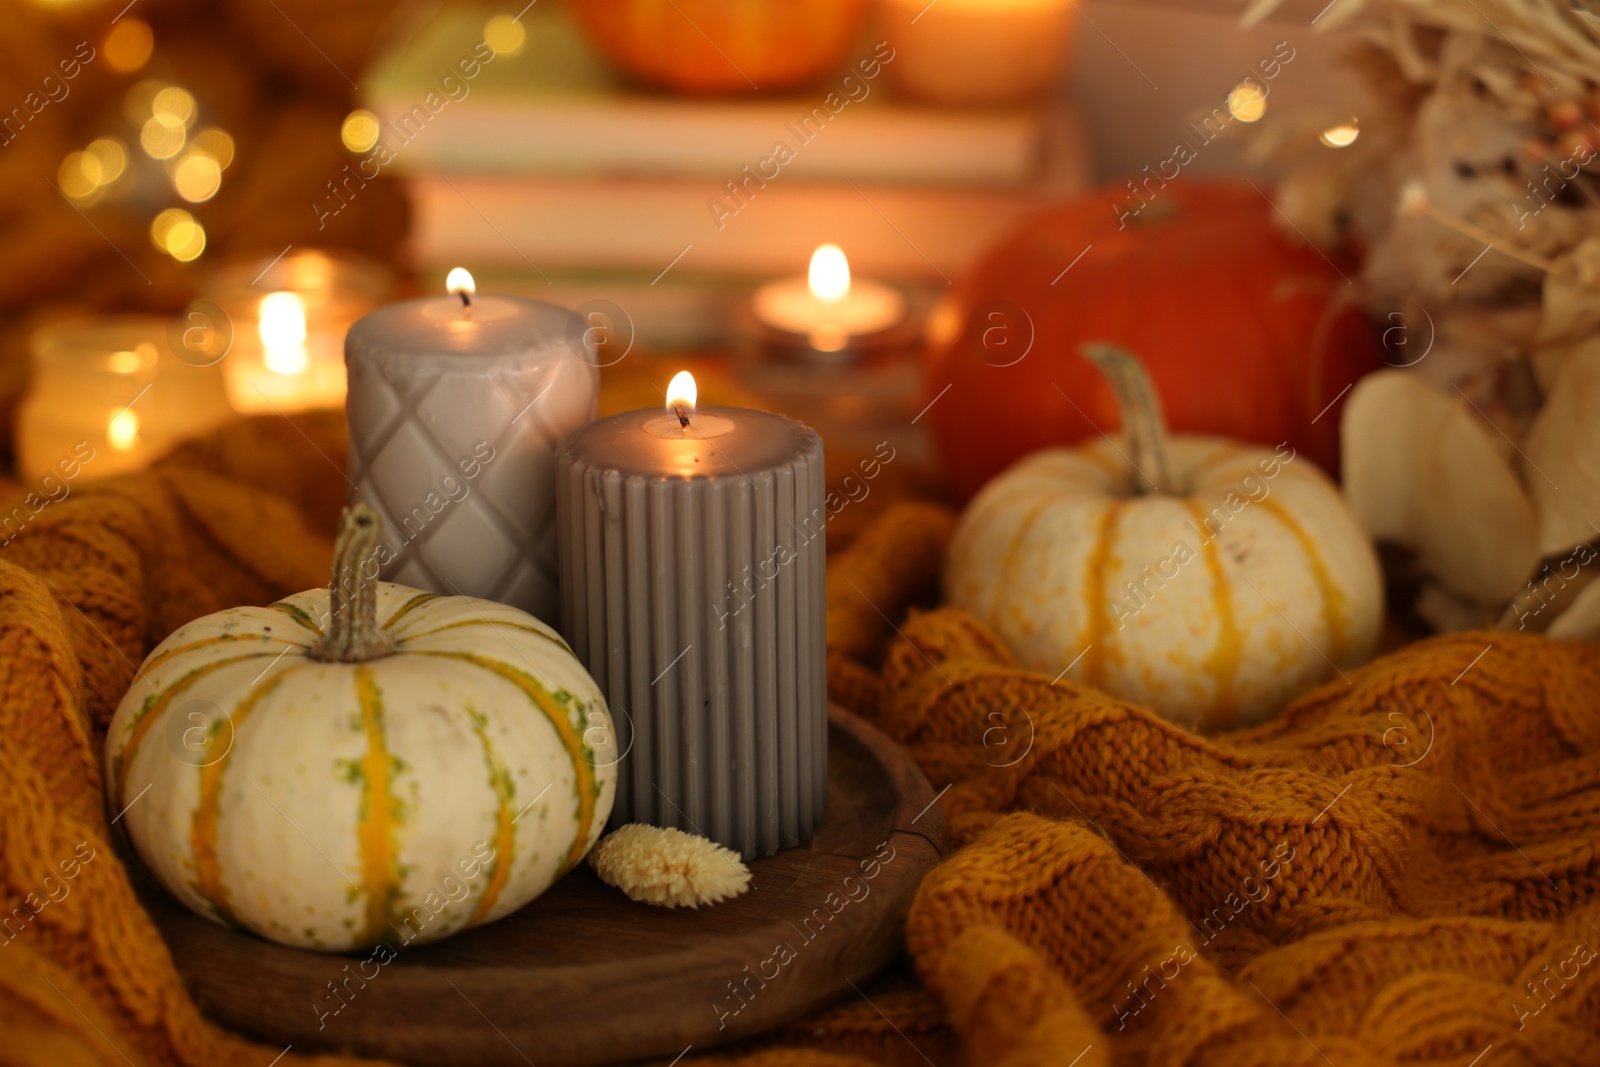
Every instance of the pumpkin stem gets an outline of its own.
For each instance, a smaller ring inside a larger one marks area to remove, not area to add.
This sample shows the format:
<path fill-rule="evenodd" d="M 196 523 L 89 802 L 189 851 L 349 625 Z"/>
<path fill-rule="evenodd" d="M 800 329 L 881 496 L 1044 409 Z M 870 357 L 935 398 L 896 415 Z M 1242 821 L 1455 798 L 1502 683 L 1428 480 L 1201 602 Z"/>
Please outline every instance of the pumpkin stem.
<path fill-rule="evenodd" d="M 343 510 L 334 554 L 330 584 L 330 616 L 325 632 L 307 653 L 312 659 L 334 662 L 361 662 L 382 657 L 391 651 L 389 639 L 378 627 L 376 605 L 378 568 L 376 554 L 382 528 L 375 511 L 365 503 L 358 503 Z"/>
<path fill-rule="evenodd" d="M 1177 488 L 1168 463 L 1168 433 L 1160 398 L 1143 366 L 1135 355 L 1123 348 L 1105 343 L 1089 343 L 1080 346 L 1080 354 L 1097 368 L 1106 379 L 1115 396 L 1121 416 L 1122 427 L 1132 454 L 1127 458 L 1133 469 L 1130 475 L 1136 493 L 1173 493 Z"/>

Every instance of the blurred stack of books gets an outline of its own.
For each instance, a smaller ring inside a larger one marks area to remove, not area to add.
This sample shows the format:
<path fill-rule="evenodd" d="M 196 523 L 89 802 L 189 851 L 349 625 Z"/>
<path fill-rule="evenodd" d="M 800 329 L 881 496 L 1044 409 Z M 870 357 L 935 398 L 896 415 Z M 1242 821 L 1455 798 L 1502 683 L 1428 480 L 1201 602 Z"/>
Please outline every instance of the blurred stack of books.
<path fill-rule="evenodd" d="M 625 309 L 645 342 L 683 347 L 718 343 L 728 304 L 768 277 L 804 274 L 812 249 L 828 240 L 843 246 L 857 275 L 885 278 L 931 294 L 959 276 L 984 250 L 1045 200 L 1083 190 L 1091 170 L 1077 113 L 1064 102 L 999 112 L 954 110 L 896 102 L 884 71 L 888 49 L 865 37 L 849 67 L 805 92 L 780 98 L 686 98 L 634 89 L 604 67 L 561 8 L 543 3 L 523 11 L 521 47 L 498 54 L 484 40 L 489 11 L 448 7 L 394 46 L 361 81 L 366 105 L 380 118 L 380 144 L 362 156 L 367 168 L 405 176 L 415 209 L 410 243 L 413 264 L 426 278 L 464 264 L 488 287 L 540 296 L 573 305 L 604 298 Z"/>

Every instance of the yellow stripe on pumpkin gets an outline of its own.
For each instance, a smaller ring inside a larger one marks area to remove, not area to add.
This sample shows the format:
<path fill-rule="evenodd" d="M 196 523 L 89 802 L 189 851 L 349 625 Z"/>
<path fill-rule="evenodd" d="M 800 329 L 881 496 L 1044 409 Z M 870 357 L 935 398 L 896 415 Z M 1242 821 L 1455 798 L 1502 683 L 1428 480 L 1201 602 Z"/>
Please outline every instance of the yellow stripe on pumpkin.
<path fill-rule="evenodd" d="M 1306 557 L 1315 582 L 1321 594 L 1324 621 L 1329 641 L 1328 658 L 1336 662 L 1342 657 L 1345 640 L 1345 625 L 1342 612 L 1343 598 L 1315 542 L 1303 526 L 1276 501 L 1264 499 L 1257 504 L 1278 520 L 1298 543 Z"/>
<path fill-rule="evenodd" d="M 483 921 L 496 902 L 509 876 L 514 856 L 514 820 L 511 810 L 514 787 L 509 772 L 495 754 L 486 729 L 486 721 L 483 716 L 469 709 L 469 720 L 482 745 L 491 783 L 497 796 L 495 861 L 489 881 L 466 926 L 473 926 Z"/>
<path fill-rule="evenodd" d="M 374 945 L 387 924 L 398 887 L 395 873 L 397 850 L 394 834 L 396 806 L 391 794 L 392 758 L 387 749 L 382 696 L 371 668 L 363 663 L 355 666 L 355 686 L 367 748 L 360 762 L 363 784 L 363 793 L 358 833 L 362 870 L 362 881 L 367 897 L 365 942 Z"/>
<path fill-rule="evenodd" d="M 323 631 L 314 619 L 303 609 L 295 605 L 280 601 L 269 605 L 269 609 L 278 611 L 288 616 L 304 628 L 320 636 Z"/>
<path fill-rule="evenodd" d="M 421 592 L 407 600 L 400 608 L 383 623 L 381 628 L 385 630 L 392 630 L 395 626 L 399 622 L 413 610 L 423 604 L 440 597 L 440 594 L 429 592 Z"/>
<path fill-rule="evenodd" d="M 557 878 L 582 859 L 593 820 L 599 788 L 590 752 L 580 733 L 574 729 L 565 712 L 542 685 L 530 675 L 504 664 L 473 653 L 438 650 L 414 649 L 407 654 L 436 656 L 473 664 L 515 684 L 543 711 L 568 751 L 575 773 L 575 789 L 579 805 L 579 828 Z"/>
<path fill-rule="evenodd" d="M 137 714 L 130 730 L 128 739 L 117 760 L 111 794 L 117 798 L 119 806 L 124 803 L 123 792 L 127 774 L 139 746 L 152 725 L 160 718 L 174 698 L 203 677 L 225 667 L 242 662 L 282 654 L 273 652 L 249 654 L 208 663 L 179 678 L 166 689 L 147 698 L 147 703 Z"/>
<path fill-rule="evenodd" d="M 1106 575 L 1110 560 L 1116 526 L 1124 501 L 1109 502 L 1102 514 L 1093 547 L 1087 559 L 1085 579 L 1085 598 L 1086 622 L 1082 650 L 1069 654 L 1068 662 L 1080 654 L 1083 659 L 1081 679 L 1084 684 L 1098 686 L 1103 684 L 1106 655 L 1105 643 L 1110 630 L 1111 605 L 1106 588 Z"/>
<path fill-rule="evenodd" d="M 234 744 L 244 721 L 261 701 L 271 694 L 296 667 L 292 666 L 265 681 L 235 708 L 228 718 L 232 736 L 229 747 L 220 758 L 209 764 L 202 766 L 199 799 L 191 821 L 190 844 L 196 870 L 195 890 L 221 917 L 236 923 L 228 892 L 222 881 L 217 851 L 220 795 L 223 775 L 230 762 Z"/>
<path fill-rule="evenodd" d="M 1065 498 L 1069 494 L 1061 493 L 1050 493 L 1035 502 L 1026 513 L 1009 541 L 1000 562 L 996 587 L 999 591 L 1009 589 L 1009 577 L 1026 538 L 1038 518 L 1045 508 Z M 991 610 L 988 622 L 991 629 L 997 632 L 1001 631 L 1000 621 L 998 617 L 999 599 L 997 596 L 995 605 Z M 1026 625 L 1025 632 L 1031 629 L 1031 625 Z"/>
<path fill-rule="evenodd" d="M 562 639 L 534 626 L 507 620 L 497 620 L 486 617 L 460 620 L 440 626 L 434 629 L 416 633 L 396 635 L 405 641 L 412 641 L 431 636 L 450 630 L 473 626 L 502 626 L 534 634 L 558 646 L 569 654 L 575 655 L 567 644 Z"/>
<path fill-rule="evenodd" d="M 199 649 L 222 644 L 244 641 L 277 645 L 286 644 L 292 647 L 306 648 L 308 645 L 297 645 L 293 642 L 260 633 L 224 633 L 213 637 L 205 638 L 171 649 L 149 660 L 142 666 L 141 671 L 147 672 L 173 659 Z"/>
<path fill-rule="evenodd" d="M 1233 685 L 1242 657 L 1242 642 L 1236 620 L 1231 597 L 1215 536 L 1201 538 L 1201 553 L 1212 581 L 1213 608 L 1218 622 L 1217 642 L 1205 666 L 1206 673 L 1214 680 L 1216 687 L 1212 710 L 1200 717 L 1200 724 L 1212 727 L 1225 727 L 1233 722 L 1237 714 Z M 1183 502 L 1195 520 L 1197 531 L 1209 530 L 1205 523 L 1207 513 L 1197 500 L 1187 499 Z"/>

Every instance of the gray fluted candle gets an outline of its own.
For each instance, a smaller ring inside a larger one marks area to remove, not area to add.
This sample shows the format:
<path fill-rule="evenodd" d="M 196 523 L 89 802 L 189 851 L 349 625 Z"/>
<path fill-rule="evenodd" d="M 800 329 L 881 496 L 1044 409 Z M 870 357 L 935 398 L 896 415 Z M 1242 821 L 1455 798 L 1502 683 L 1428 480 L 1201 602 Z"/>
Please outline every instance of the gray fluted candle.
<path fill-rule="evenodd" d="M 827 787 L 824 601 L 824 479 L 822 442 L 815 432 L 781 415 L 722 407 L 693 411 L 691 379 L 689 404 L 623 414 L 580 427 L 557 445 L 558 538 L 562 573 L 562 632 L 605 693 L 617 728 L 622 765 L 611 825 L 642 822 L 700 833 L 751 858 L 794 845 L 811 834 L 821 820 Z"/>

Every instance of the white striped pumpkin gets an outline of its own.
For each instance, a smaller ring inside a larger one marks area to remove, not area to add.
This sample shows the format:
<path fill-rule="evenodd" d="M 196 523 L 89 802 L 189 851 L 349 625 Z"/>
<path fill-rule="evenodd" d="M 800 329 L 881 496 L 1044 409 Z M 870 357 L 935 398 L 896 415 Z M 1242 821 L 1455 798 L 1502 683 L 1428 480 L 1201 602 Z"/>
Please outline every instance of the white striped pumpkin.
<path fill-rule="evenodd" d="M 233 608 L 190 622 L 152 651 L 109 726 L 106 755 L 113 801 L 144 862 L 175 895 L 201 915 L 289 944 L 333 951 L 427 941 L 502 917 L 527 903 L 580 861 L 602 831 L 615 794 L 614 737 L 605 701 L 592 679 L 553 629 L 515 608 L 474 598 L 440 596 L 367 577 L 347 607 L 326 588 L 299 593 L 271 606 Z M 327 658 L 327 646 L 342 617 L 366 610 L 381 651 Z M 369 555 L 350 551 L 341 535 L 341 558 L 364 561 Z"/>
<path fill-rule="evenodd" d="M 1285 445 L 1275 451 L 1210 436 L 1166 437 L 1158 400 L 1135 360 L 1118 349 L 1086 349 L 1109 376 L 1123 408 L 1126 443 L 1100 438 L 1080 447 L 1047 449 L 1025 458 L 987 484 L 963 515 L 952 540 L 945 572 L 945 599 L 987 623 L 1029 668 L 1093 686 L 1196 728 L 1214 729 L 1260 721 L 1305 688 L 1371 657 L 1382 620 L 1381 579 L 1374 550 L 1328 477 Z"/>

